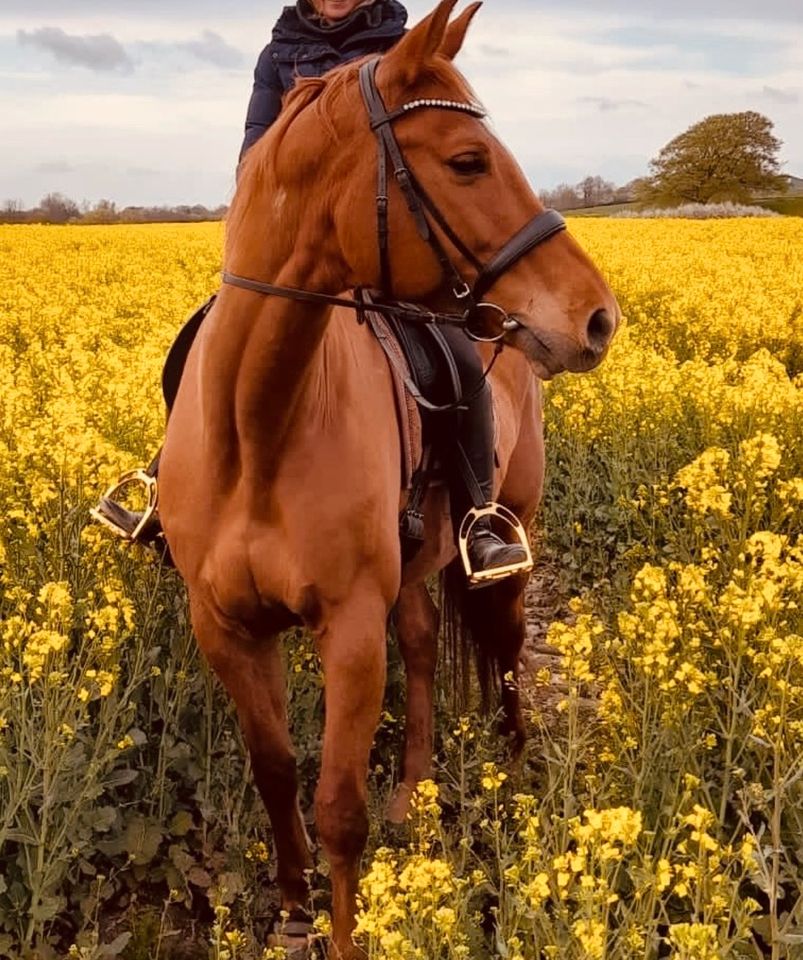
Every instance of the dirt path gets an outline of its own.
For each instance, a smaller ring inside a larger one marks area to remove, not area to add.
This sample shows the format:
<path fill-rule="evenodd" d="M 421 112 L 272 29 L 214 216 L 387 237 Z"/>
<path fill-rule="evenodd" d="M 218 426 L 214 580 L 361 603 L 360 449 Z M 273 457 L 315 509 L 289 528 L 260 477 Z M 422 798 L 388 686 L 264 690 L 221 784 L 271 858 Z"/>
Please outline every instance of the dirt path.
<path fill-rule="evenodd" d="M 547 561 L 540 557 L 525 593 L 526 639 L 521 657 L 522 675 L 522 696 L 526 705 L 541 710 L 555 709 L 558 702 L 564 696 L 566 688 L 559 674 L 560 654 L 545 641 L 549 625 L 555 621 L 568 619 L 569 615 L 565 595 L 560 591 L 558 570 Z M 549 683 L 535 682 L 535 676 L 546 669 L 550 671 Z"/>

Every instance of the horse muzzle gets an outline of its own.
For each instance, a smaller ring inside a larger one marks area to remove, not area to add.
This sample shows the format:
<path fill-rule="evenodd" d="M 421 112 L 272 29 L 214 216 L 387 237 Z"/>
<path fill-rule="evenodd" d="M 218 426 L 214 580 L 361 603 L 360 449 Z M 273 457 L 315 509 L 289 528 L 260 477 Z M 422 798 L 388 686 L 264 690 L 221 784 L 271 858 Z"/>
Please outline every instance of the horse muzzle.
<path fill-rule="evenodd" d="M 525 354 L 539 379 L 549 380 L 561 372 L 583 373 L 594 369 L 604 358 L 617 327 L 617 322 L 606 309 L 600 308 L 593 312 L 580 341 L 565 334 L 540 330 L 518 317 L 509 317 L 504 324 L 504 342 Z"/>

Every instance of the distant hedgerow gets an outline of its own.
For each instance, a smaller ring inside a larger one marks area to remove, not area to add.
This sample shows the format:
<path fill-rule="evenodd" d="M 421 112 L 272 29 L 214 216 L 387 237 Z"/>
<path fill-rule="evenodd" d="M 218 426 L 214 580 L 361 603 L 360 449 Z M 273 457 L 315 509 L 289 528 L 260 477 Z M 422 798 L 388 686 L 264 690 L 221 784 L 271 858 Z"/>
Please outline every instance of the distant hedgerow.
<path fill-rule="evenodd" d="M 642 210 L 624 210 L 612 215 L 616 218 L 670 218 L 693 219 L 714 219 L 744 217 L 777 217 L 781 215 L 776 212 L 760 206 L 740 204 L 729 202 L 707 204 L 699 203 L 691 203 L 669 208 L 646 208 Z"/>

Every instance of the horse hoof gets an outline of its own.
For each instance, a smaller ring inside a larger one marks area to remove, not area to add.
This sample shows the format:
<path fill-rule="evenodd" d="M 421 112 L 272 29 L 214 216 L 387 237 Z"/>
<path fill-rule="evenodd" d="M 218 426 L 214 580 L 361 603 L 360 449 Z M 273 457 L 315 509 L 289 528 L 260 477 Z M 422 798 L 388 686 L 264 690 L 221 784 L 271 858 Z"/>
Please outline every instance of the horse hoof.
<path fill-rule="evenodd" d="M 385 816 L 387 821 L 394 824 L 399 825 L 403 824 L 406 820 L 410 809 L 414 788 L 404 783 L 400 783 L 396 788 L 387 806 Z"/>

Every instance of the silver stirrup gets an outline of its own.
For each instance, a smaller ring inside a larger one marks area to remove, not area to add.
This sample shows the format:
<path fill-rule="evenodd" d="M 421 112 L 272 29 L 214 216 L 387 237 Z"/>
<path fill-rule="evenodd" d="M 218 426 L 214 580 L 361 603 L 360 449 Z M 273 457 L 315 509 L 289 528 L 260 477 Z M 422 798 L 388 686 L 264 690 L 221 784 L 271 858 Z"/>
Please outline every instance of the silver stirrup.
<path fill-rule="evenodd" d="M 534 564 L 527 534 L 518 517 L 510 510 L 501 504 L 492 502 L 481 508 L 473 508 L 468 511 L 461 524 L 458 537 L 458 545 L 461 558 L 468 581 L 472 585 L 479 585 L 496 580 L 500 580 L 521 572 L 530 572 L 533 568 Z M 516 563 L 474 572 L 471 566 L 468 548 L 469 537 L 475 524 L 484 517 L 496 517 L 513 529 L 520 544 L 526 552 L 525 559 Z"/>
<path fill-rule="evenodd" d="M 123 489 L 135 483 L 139 483 L 145 486 L 148 500 L 143 514 L 137 525 L 130 532 L 120 526 L 96 507 L 90 509 L 90 515 L 96 520 L 111 530 L 118 536 L 128 541 L 135 542 L 151 520 L 158 507 L 158 489 L 156 477 L 149 474 L 140 468 L 123 474 L 120 479 L 109 487 L 102 499 L 116 502 L 116 496 Z"/>

